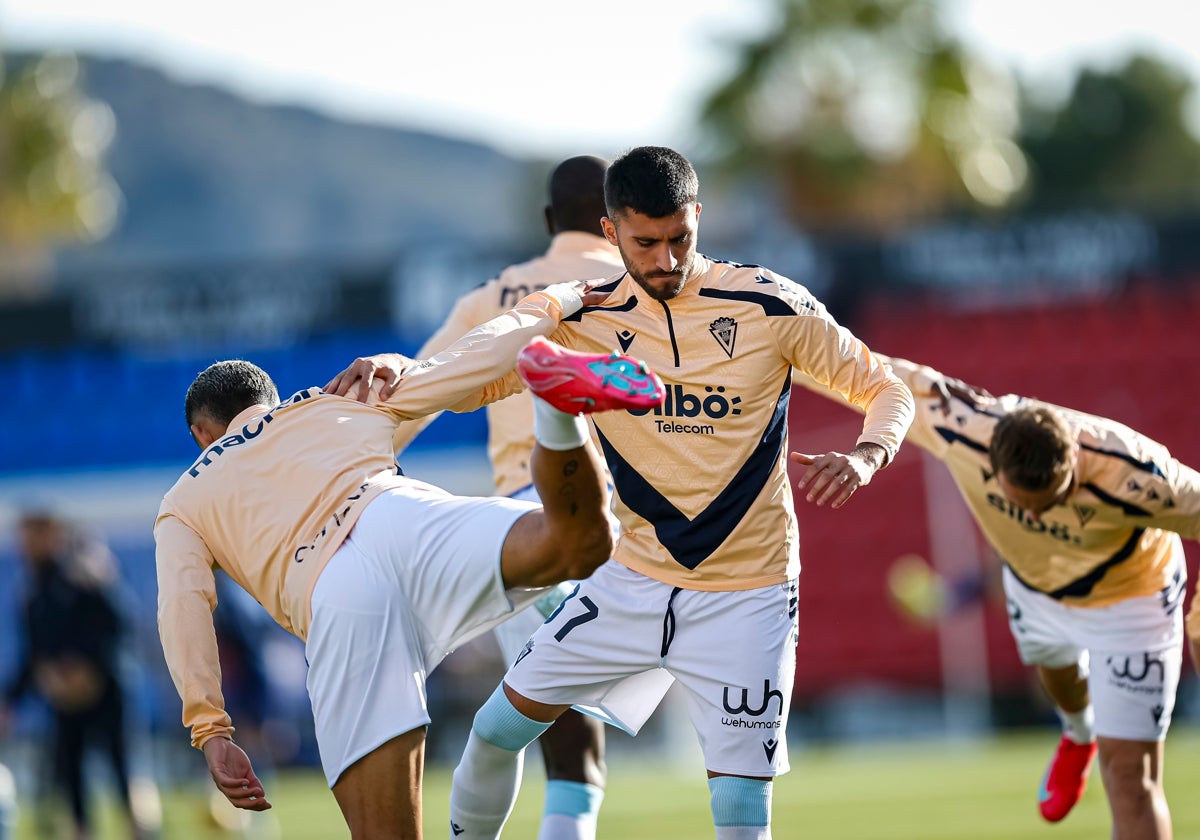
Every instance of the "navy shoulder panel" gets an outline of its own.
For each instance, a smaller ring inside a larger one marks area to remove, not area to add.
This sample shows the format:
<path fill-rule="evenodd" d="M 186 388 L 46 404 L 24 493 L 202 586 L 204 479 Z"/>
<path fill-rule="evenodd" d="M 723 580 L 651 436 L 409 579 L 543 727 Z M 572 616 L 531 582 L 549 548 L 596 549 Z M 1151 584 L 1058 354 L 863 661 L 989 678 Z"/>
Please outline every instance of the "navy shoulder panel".
<path fill-rule="evenodd" d="M 699 295 L 705 297 L 738 301 L 757 305 L 761 307 L 767 316 L 793 316 L 799 314 L 783 300 L 775 296 L 759 292 L 708 288 L 704 288 L 699 291 Z"/>

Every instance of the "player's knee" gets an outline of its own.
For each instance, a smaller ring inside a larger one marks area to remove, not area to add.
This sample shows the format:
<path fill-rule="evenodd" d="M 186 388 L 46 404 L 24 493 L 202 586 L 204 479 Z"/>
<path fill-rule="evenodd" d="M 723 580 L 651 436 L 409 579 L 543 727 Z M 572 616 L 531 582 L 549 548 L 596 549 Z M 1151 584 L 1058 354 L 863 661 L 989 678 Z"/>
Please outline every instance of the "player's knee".
<path fill-rule="evenodd" d="M 518 752 L 542 735 L 551 724 L 533 720 L 520 713 L 508 699 L 501 684 L 493 693 L 476 714 L 473 723 L 473 730 L 481 739 L 494 746 L 507 751 Z"/>
<path fill-rule="evenodd" d="M 611 557 L 614 545 L 613 536 L 606 520 L 591 526 L 581 527 L 572 532 L 569 549 L 560 554 L 563 565 L 563 579 L 578 580 L 589 576 Z"/>
<path fill-rule="evenodd" d="M 1122 749 L 1110 750 L 1101 749 L 1100 761 L 1102 774 L 1110 798 L 1119 798 L 1129 803 L 1152 800 L 1161 790 L 1161 773 L 1156 774 L 1150 769 L 1157 763 L 1152 760 L 1148 760 L 1143 751 Z"/>

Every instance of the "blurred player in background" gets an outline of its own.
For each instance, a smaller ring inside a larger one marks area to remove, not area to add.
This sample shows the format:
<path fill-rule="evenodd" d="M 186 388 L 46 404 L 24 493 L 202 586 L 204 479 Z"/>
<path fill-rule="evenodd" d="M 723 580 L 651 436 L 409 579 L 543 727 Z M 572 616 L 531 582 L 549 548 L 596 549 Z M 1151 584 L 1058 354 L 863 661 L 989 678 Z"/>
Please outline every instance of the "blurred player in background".
<path fill-rule="evenodd" d="M 798 527 L 787 472 L 788 459 L 807 467 L 799 483 L 810 501 L 839 508 L 893 457 L 913 414 L 908 389 L 802 287 L 765 269 L 709 260 L 696 252 L 699 180 L 689 162 L 672 149 L 640 146 L 611 164 L 606 175 L 605 237 L 618 248 L 627 272 L 596 290 L 608 294 L 604 302 L 562 319 L 550 338 L 578 350 L 633 349 L 664 377 L 669 397 L 659 410 L 610 412 L 591 418 L 611 473 L 621 534 L 613 560 L 583 582 L 535 634 L 477 716 L 451 794 L 451 836 L 466 840 L 498 837 L 517 795 L 523 750 L 573 704 L 587 707 L 630 732 L 638 730 L 678 679 L 705 757 L 717 840 L 763 840 L 770 837 L 771 780 L 788 769 L 785 733 L 792 692 L 797 636 Z M 788 454 L 786 417 L 793 365 L 862 406 L 866 413 L 863 432 L 849 453 Z M 369 378 L 387 359 L 377 356 L 353 367 Z"/>
<path fill-rule="evenodd" d="M 460 299 L 446 320 L 417 353 L 418 358 L 430 358 L 472 328 L 502 313 L 515 301 L 556 281 L 605 279 L 624 270 L 618 250 L 604 238 L 600 220 L 605 214 L 603 187 L 607 161 L 583 155 L 562 161 L 549 178 L 549 203 L 544 212 L 547 231 L 553 238 L 544 256 L 505 269 L 500 275 Z M 605 779 L 603 723 L 569 709 L 539 739 L 548 778 L 539 840 L 594 840 Z M 537 501 L 530 475 L 529 459 L 534 446 L 532 398 L 524 391 L 486 407 L 489 433 L 488 449 L 496 494 L 513 498 Z M 495 628 L 495 635 L 507 664 L 515 661 L 525 643 L 557 603 L 541 599 L 535 608 L 528 608 Z M 393 441 L 398 454 L 437 415 L 401 424 Z"/>
<path fill-rule="evenodd" d="M 23 619 L 25 650 L 16 676 L 5 691 L 4 700 L 10 706 L 31 690 L 45 699 L 53 713 L 52 759 L 55 782 L 68 800 L 76 838 L 92 837 L 88 789 L 84 781 L 84 759 L 89 746 L 99 746 L 110 767 L 134 836 L 144 836 L 157 827 L 141 824 L 131 796 L 124 692 L 119 658 L 127 621 L 116 603 L 116 563 L 106 546 L 85 538 L 54 510 L 30 509 L 21 513 L 18 525 L 19 546 L 30 577 Z"/>
<path fill-rule="evenodd" d="M 392 440 L 398 421 L 424 416 L 437 408 L 471 410 L 516 391 L 518 352 L 523 376 L 553 374 L 551 388 L 574 390 L 589 408 L 652 407 L 662 400 L 661 383 L 626 359 L 579 357 L 542 342 L 522 349 L 545 323 L 583 307 L 577 286 L 562 284 L 528 296 L 507 313 L 464 336 L 462 345 L 488 350 L 454 366 L 464 351 L 460 344 L 412 370 L 389 399 L 364 393 L 365 405 L 311 387 L 282 402 L 269 375 L 246 361 L 214 363 L 194 380 L 185 399 L 185 419 L 203 454 L 165 496 L 155 524 L 160 633 L 166 660 L 183 703 L 183 719 L 222 793 L 237 807 L 263 811 L 271 806 L 245 752 L 233 742 L 234 726 L 222 702 L 219 657 L 212 616 L 216 595 L 213 569 L 219 567 L 257 599 L 280 625 L 306 642 L 308 682 L 323 769 L 353 837 L 420 838 L 425 728 L 430 719 L 425 701 L 425 675 L 459 644 L 489 628 L 563 579 L 588 576 L 612 551 L 604 480 L 583 419 L 535 400 L 533 475 L 544 505 L 507 499 L 455 497 L 396 470 Z M 462 388 L 464 369 L 493 386 Z"/>
<path fill-rule="evenodd" d="M 1171 822 L 1163 787 L 1163 741 L 1170 725 L 1181 668 L 1186 571 L 1181 536 L 1200 540 L 1200 474 L 1174 459 L 1165 447 L 1114 421 L 1012 395 L 996 397 L 912 362 L 893 358 L 889 362 L 917 397 L 917 415 L 907 437 L 946 465 L 984 535 L 1004 561 L 1003 576 L 1011 629 L 1023 661 L 1034 666 L 1063 723 L 1063 735 L 1039 790 L 1039 811 L 1048 822 L 1062 821 L 1081 796 L 1096 752 L 1113 819 L 1113 837 L 1158 840 L 1171 837 Z"/>

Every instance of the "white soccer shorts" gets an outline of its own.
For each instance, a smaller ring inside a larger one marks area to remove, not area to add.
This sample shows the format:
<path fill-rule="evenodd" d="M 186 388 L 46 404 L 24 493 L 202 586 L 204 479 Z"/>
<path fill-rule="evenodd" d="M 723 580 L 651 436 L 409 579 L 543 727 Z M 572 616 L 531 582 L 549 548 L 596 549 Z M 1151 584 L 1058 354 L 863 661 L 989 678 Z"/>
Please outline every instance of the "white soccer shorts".
<path fill-rule="evenodd" d="M 1156 595 L 1139 597 L 1100 607 L 1070 606 L 1025 586 L 1005 566 L 1003 578 L 1007 596 L 1010 627 L 1023 663 L 1061 669 L 1075 663 L 1087 677 L 1089 692 L 1095 713 L 1095 730 L 1098 736 L 1145 742 L 1163 740 L 1170 726 L 1181 669 L 1183 635 L 1183 598 L 1186 588 L 1186 572 L 1181 542 L 1176 538 L 1171 585 Z"/>
<path fill-rule="evenodd" d="M 635 735 L 676 679 L 684 690 L 689 717 L 698 735 L 708 771 L 754 777 L 773 777 L 789 770 L 785 734 L 793 684 L 797 635 L 796 582 L 743 591 L 713 592 L 678 589 L 632 571 L 611 560 L 582 582 L 574 594 L 539 628 L 505 678 L 506 683 L 524 697 L 551 705 L 571 704 Z"/>
<path fill-rule="evenodd" d="M 312 620 L 306 646 L 309 669 L 307 684 L 314 715 L 316 737 L 324 771 L 331 788 L 346 768 L 392 738 L 429 723 L 425 686 L 427 676 L 448 653 L 546 592 L 547 588 L 504 591 L 500 562 L 502 545 L 515 520 L 539 506 L 505 498 L 458 497 L 419 482 L 410 487 L 391 489 L 370 502 L 345 541 L 319 576 L 312 594 Z"/>

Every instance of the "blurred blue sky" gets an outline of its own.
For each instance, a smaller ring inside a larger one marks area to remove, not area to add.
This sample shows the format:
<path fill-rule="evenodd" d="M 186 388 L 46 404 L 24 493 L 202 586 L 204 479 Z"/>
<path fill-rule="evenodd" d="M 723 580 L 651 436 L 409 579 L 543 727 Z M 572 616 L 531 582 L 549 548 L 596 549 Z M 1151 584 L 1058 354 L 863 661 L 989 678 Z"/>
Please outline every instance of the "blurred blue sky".
<path fill-rule="evenodd" d="M 774 3 L 763 0 L 607 0 L 602 4 L 541 0 L 498 3 L 491 0 L 345 0 L 320 5 L 281 0 L 211 0 L 203 4 L 166 3 L 156 0 L 0 0 L 0 45 L 9 48 L 79 48 L 150 62 L 184 79 L 218 83 L 258 100 L 312 105 L 337 116 L 430 129 L 491 143 L 515 154 L 612 153 L 641 142 L 684 145 L 700 95 L 729 70 L 732 52 L 724 45 L 772 25 Z M 1155 50 L 1200 76 L 1199 5 L 1181 0 L 1140 0 L 1135 4 L 1069 0 L 953 0 L 947 4 L 954 28 L 990 59 L 1051 90 L 1061 87 L 1080 63 L 1112 66 L 1137 47 Z"/>

